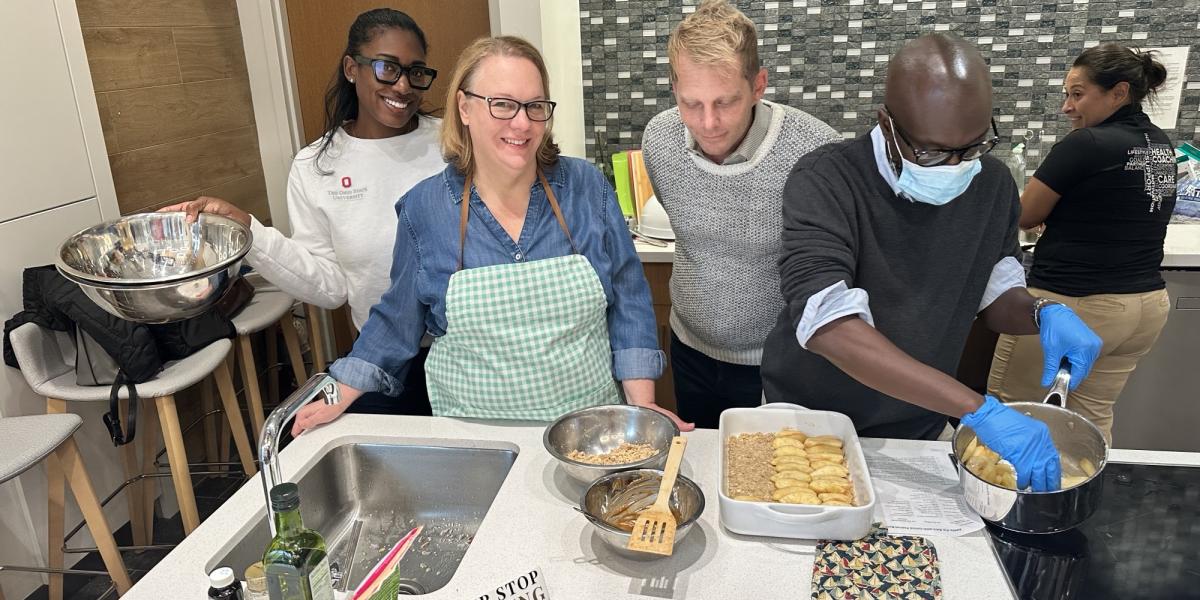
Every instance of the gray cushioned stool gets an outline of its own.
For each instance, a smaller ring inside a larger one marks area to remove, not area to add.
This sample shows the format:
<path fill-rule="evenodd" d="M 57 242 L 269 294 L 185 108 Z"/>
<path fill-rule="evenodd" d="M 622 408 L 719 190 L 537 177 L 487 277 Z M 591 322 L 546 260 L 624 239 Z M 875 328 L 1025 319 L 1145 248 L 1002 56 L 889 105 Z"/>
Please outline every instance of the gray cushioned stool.
<path fill-rule="evenodd" d="M 199 382 L 210 374 L 216 379 L 222 403 L 245 471 L 248 476 L 256 474 L 254 457 L 241 415 L 227 362 L 232 346 L 229 340 L 222 338 L 182 360 L 168 362 L 163 370 L 153 379 L 136 385 L 140 401 L 136 439 L 142 443 L 142 460 L 139 468 L 136 450 L 133 443 L 120 446 L 122 462 L 127 480 L 135 478 L 138 474 L 153 472 L 157 446 L 154 423 L 156 417 L 160 424 L 185 534 L 190 534 L 200 523 L 174 394 Z M 75 383 L 74 360 L 74 344 L 69 334 L 45 329 L 32 322 L 11 331 L 10 341 L 24 377 L 33 390 L 47 399 L 47 414 L 67 413 L 67 402 L 108 402 L 110 386 L 82 386 Z M 148 544 L 152 540 L 153 508 L 156 490 L 152 482 L 143 478 L 133 484 L 127 497 L 135 544 Z M 57 519 L 51 510 L 49 539 L 59 541 L 51 544 L 51 568 L 61 568 L 63 559 L 61 547 L 64 532 L 61 513 Z M 48 472 L 51 503 L 56 493 L 61 497 L 64 481 L 61 472 Z M 119 394 L 122 399 L 128 398 L 128 390 L 122 386 Z M 122 414 L 122 420 L 127 423 L 128 415 Z"/>
<path fill-rule="evenodd" d="M 16 477 L 45 459 L 49 462 L 47 472 L 56 471 L 65 475 L 118 594 L 123 594 L 133 585 L 83 463 L 73 436 L 82 423 L 82 418 L 74 414 L 48 414 L 16 417 L 0 417 L 0 484 Z M 58 497 L 50 497 L 50 520 L 64 520 L 64 491 L 60 485 Z M 50 577 L 59 581 L 57 596 L 51 590 L 50 598 L 62 598 L 61 574 Z M 47 542 L 52 552 L 56 546 L 61 549 L 62 540 L 51 537 Z"/>

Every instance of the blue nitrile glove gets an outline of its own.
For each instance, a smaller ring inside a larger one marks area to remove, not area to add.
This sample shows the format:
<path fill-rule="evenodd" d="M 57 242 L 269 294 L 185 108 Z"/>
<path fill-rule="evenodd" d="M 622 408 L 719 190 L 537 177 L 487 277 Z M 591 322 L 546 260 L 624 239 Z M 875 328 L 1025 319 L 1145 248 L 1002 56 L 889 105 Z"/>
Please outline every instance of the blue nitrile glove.
<path fill-rule="evenodd" d="M 1048 427 L 1042 422 L 1006 406 L 991 395 L 987 395 L 983 405 L 974 412 L 963 416 L 961 422 L 974 430 L 978 439 L 1014 466 L 1017 474 L 1018 489 L 1024 489 L 1031 485 L 1035 492 L 1058 490 L 1061 484 L 1061 472 L 1060 457 L 1051 437 Z"/>
<path fill-rule="evenodd" d="M 1070 390 L 1074 390 L 1087 376 L 1102 348 L 1103 342 L 1067 305 L 1051 304 L 1041 309 L 1039 317 L 1040 323 L 1040 337 L 1044 358 L 1044 371 L 1041 384 L 1045 388 L 1051 385 L 1064 357 L 1070 362 L 1071 368 Z"/>

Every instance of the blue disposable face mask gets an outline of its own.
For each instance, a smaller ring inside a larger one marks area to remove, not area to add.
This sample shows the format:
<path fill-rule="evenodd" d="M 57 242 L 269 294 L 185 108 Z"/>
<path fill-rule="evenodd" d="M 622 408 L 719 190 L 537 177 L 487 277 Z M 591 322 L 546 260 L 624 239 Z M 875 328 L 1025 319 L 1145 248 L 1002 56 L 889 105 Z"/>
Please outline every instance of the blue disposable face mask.
<path fill-rule="evenodd" d="M 894 120 L 891 125 L 893 143 L 902 163 L 902 168 L 897 183 L 897 187 L 902 195 L 912 200 L 937 206 L 945 205 L 962 194 L 982 169 L 980 160 L 964 160 L 955 165 L 943 165 L 928 167 L 918 165 L 905 159 L 899 148 Z"/>

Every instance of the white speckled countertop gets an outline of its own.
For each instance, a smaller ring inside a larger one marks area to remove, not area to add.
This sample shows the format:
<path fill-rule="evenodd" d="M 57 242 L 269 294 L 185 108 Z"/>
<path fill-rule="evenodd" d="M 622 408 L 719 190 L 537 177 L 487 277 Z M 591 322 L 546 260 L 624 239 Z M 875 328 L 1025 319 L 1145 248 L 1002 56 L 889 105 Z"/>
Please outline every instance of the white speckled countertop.
<path fill-rule="evenodd" d="M 672 263 L 674 256 L 675 242 L 666 242 L 667 246 L 663 247 L 656 246 L 637 239 L 636 238 L 634 244 L 638 255 L 643 263 Z"/>
<path fill-rule="evenodd" d="M 1164 258 L 1162 268 L 1193 268 L 1200 267 L 1200 224 L 1173 224 L 1168 226 L 1167 236 L 1164 243 Z"/>
<path fill-rule="evenodd" d="M 523 569 L 541 568 L 552 599 L 609 598 L 666 598 L 711 600 L 739 598 L 802 600 L 808 598 L 815 542 L 734 535 L 720 527 L 717 495 L 719 443 L 716 429 L 691 432 L 682 472 L 698 483 L 705 493 L 707 506 L 697 529 L 682 542 L 672 557 L 644 563 L 615 556 L 592 532 L 585 519 L 572 510 L 583 489 L 563 473 L 542 446 L 543 426 L 442 418 L 347 415 L 332 424 L 302 436 L 281 453 L 282 471 L 289 479 L 306 470 L 330 448 L 355 442 L 471 446 L 481 443 L 491 447 L 514 445 L 520 452 L 456 574 L 447 586 L 426 596 L 431 599 L 471 600 L 520 574 Z M 261 485 L 257 479 L 246 483 L 234 496 L 133 587 L 125 600 L 153 600 L 203 597 L 207 588 L 205 564 L 225 551 L 265 510 Z M 978 532 L 964 537 L 930 537 L 939 554 L 945 598 L 981 600 L 1013 597 L 985 536 Z M 1172 464 L 1200 464 L 1200 454 L 1113 450 L 1110 460 Z M 884 446 L 942 444 L 949 452 L 949 443 L 864 439 L 865 452 Z"/>

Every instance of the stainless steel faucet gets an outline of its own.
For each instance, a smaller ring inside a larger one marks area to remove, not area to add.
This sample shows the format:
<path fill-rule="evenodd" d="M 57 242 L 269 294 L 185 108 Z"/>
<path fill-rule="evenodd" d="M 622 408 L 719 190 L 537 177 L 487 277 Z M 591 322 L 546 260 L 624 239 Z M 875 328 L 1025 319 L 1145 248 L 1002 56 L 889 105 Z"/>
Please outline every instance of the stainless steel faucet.
<path fill-rule="evenodd" d="M 315 374 L 276 408 L 265 421 L 259 448 L 262 479 L 267 509 L 267 520 L 273 537 L 276 532 L 270 498 L 270 490 L 282 481 L 278 458 L 279 438 L 285 425 L 291 422 L 298 411 L 319 395 L 324 394 L 325 403 L 330 405 L 340 403 L 340 398 L 336 380 L 328 374 L 323 372 Z"/>

